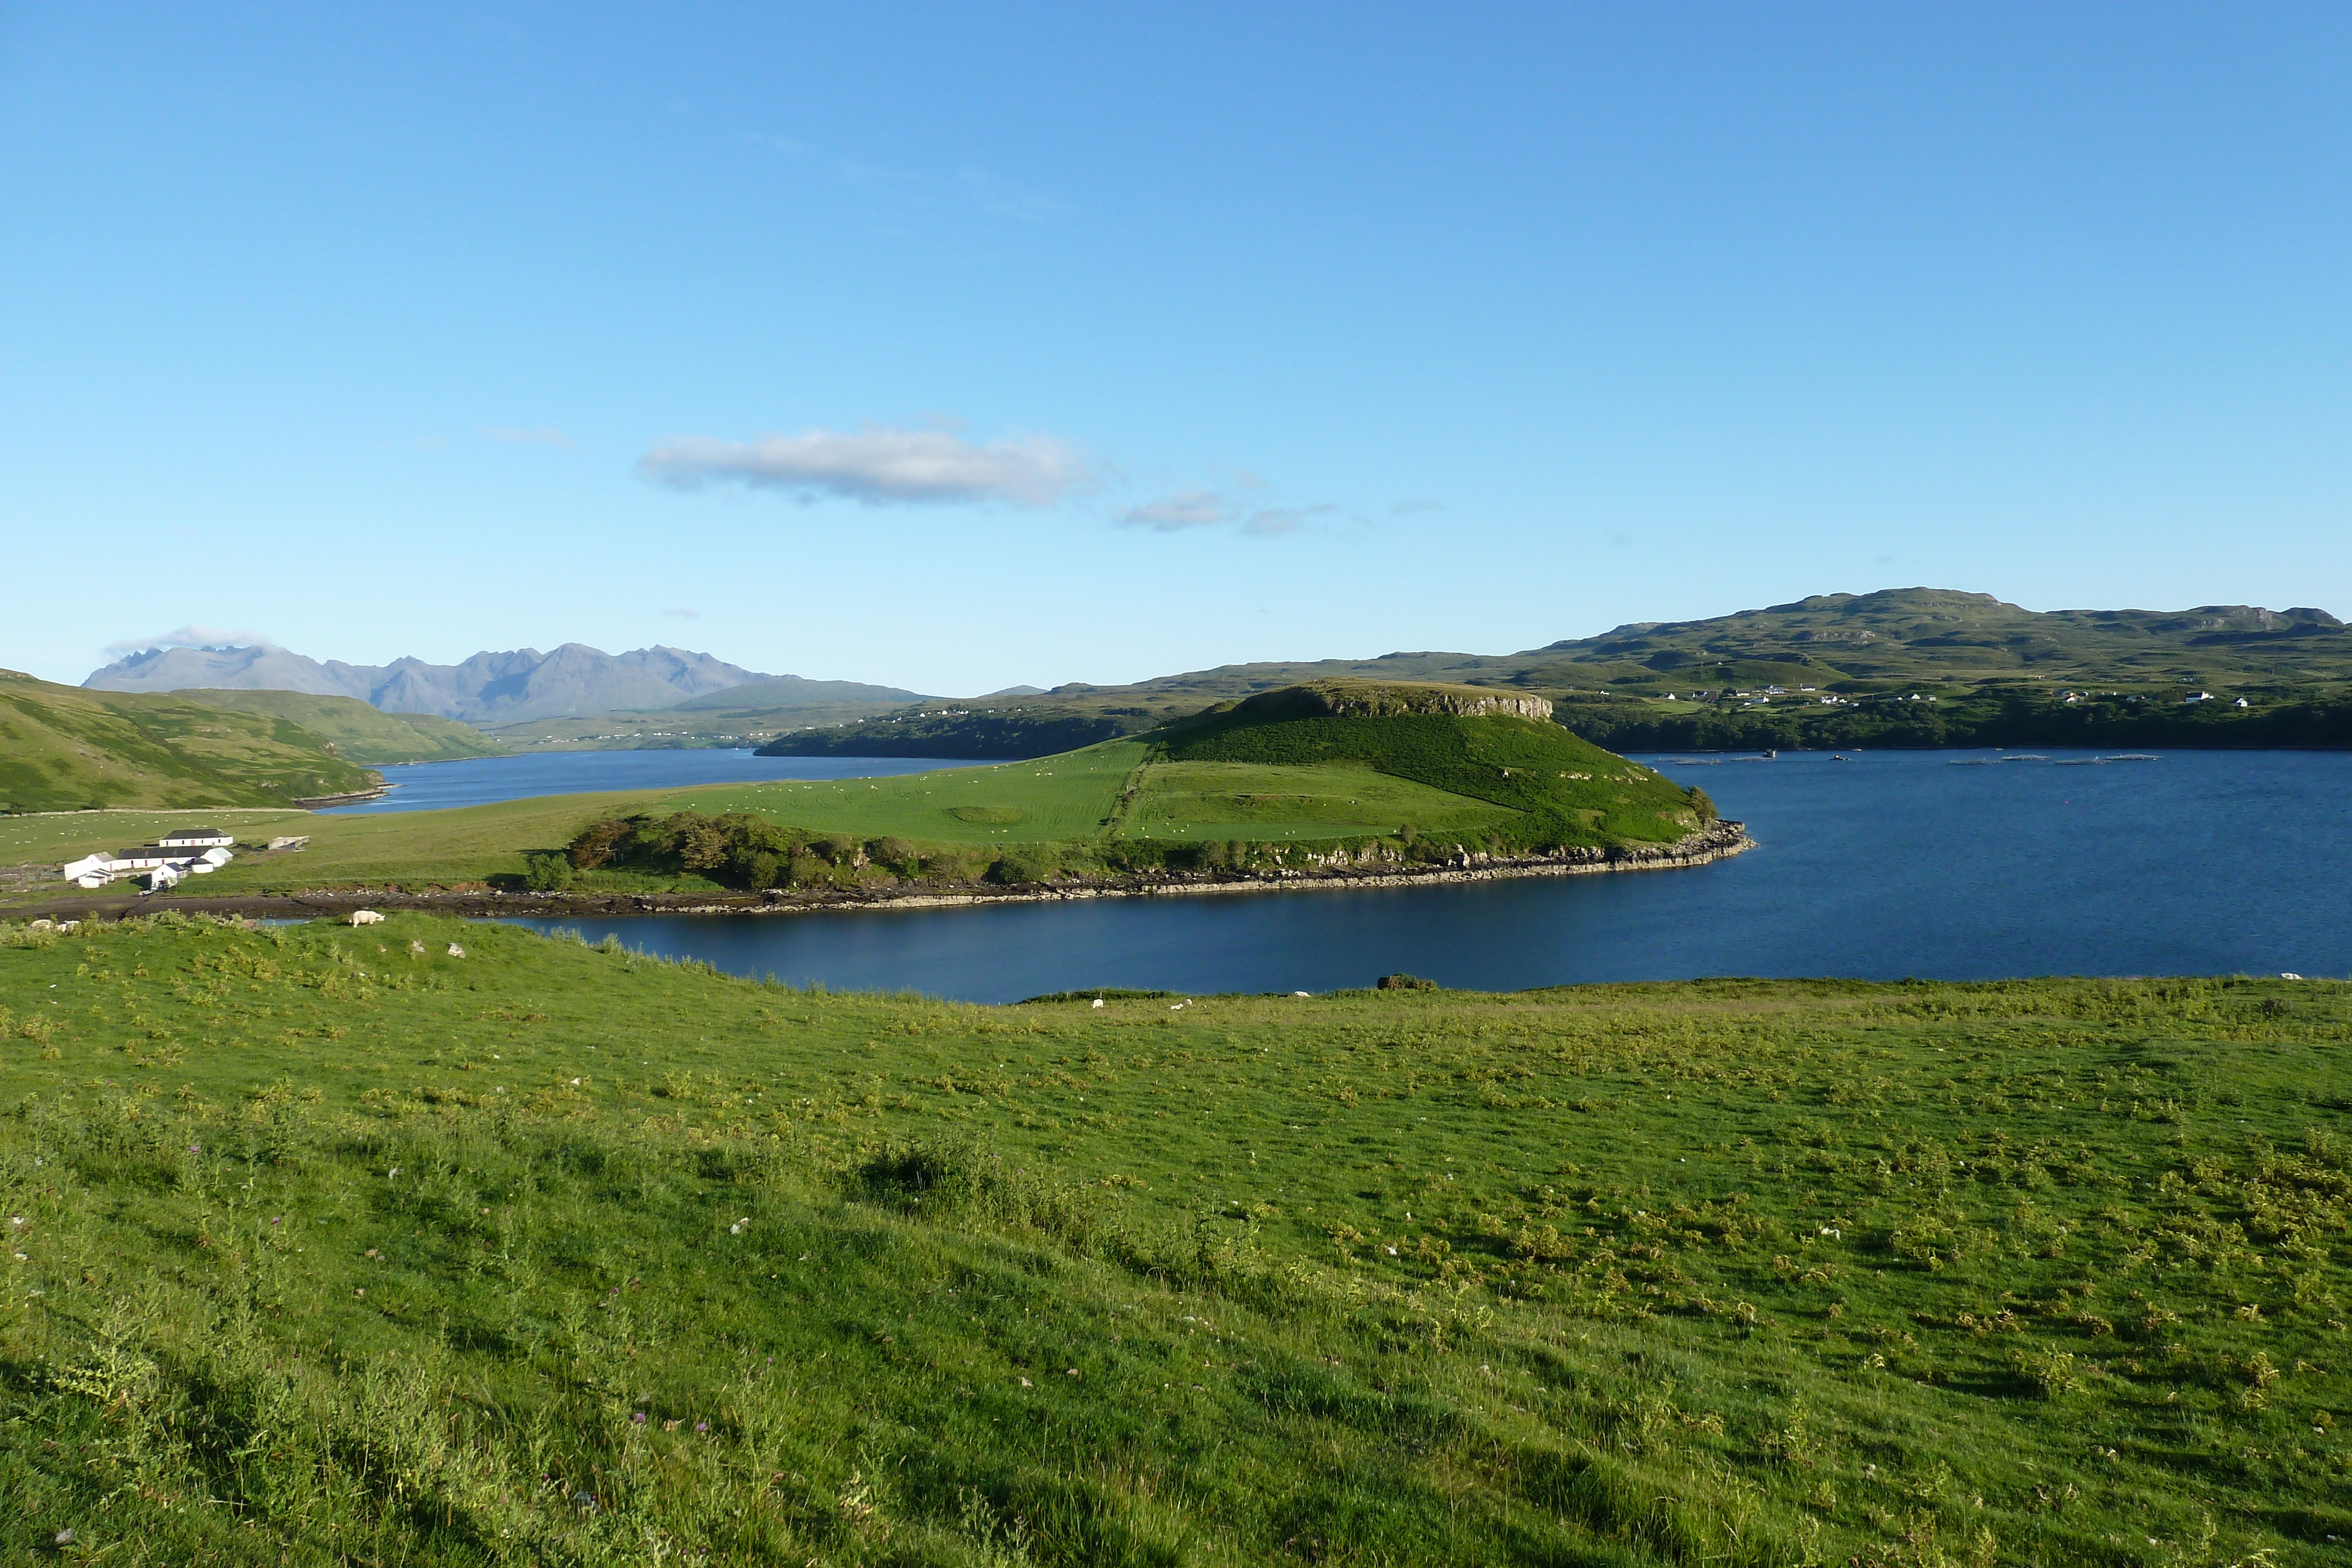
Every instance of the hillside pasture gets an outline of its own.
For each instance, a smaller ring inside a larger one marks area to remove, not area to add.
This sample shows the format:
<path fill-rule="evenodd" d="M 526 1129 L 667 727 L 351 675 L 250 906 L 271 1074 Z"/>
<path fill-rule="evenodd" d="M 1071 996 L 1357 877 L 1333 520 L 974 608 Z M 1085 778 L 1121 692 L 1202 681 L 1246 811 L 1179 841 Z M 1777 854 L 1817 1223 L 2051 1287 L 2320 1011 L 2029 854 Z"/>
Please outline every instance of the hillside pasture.
<path fill-rule="evenodd" d="M 205 807 L 163 810 L 116 809 L 0 817 L 0 864 L 70 861 L 89 853 L 152 841 L 163 833 L 202 826 L 218 826 L 246 842 L 310 832 L 317 824 L 335 820 L 300 810 Z"/>
<path fill-rule="evenodd" d="M 121 694 L 58 685 L 0 669 L 0 813 L 30 813 L 113 807 L 282 806 L 292 800 L 365 789 L 380 779 L 339 754 L 328 740 L 281 716 L 207 703 L 204 694 Z"/>
<path fill-rule="evenodd" d="M 1233 762 L 1155 762 L 1147 768 L 1132 802 L 1119 819 L 1116 834 L 1122 838 L 1255 841 L 1270 837 L 1303 840 L 1393 834 L 1407 821 L 1423 831 L 1475 832 L 1517 814 L 1509 810 L 1348 763 L 1289 768 Z"/>
<path fill-rule="evenodd" d="M 1035 760 L 884 779 L 706 787 L 666 796 L 649 806 L 657 815 L 689 809 L 712 815 L 740 811 L 764 816 L 782 826 L 866 837 L 898 836 L 920 843 L 999 846 L 1036 842 L 1086 843 L 1102 835 L 1129 777 L 1142 764 L 1149 748 L 1142 741 L 1118 741 Z"/>

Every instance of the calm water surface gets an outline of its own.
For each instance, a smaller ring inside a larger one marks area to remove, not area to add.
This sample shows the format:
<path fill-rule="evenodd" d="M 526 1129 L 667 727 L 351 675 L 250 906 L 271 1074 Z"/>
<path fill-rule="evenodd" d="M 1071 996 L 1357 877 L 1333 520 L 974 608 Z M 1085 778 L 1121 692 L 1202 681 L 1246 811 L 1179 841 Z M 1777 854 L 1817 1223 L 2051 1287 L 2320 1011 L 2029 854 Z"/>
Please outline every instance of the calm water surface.
<path fill-rule="evenodd" d="M 2180 752 L 2152 761 L 2061 767 L 2060 759 L 1966 765 L 2001 753 L 1863 753 L 1841 763 L 1822 753 L 1696 766 L 1645 757 L 1746 822 L 1761 847 L 1708 868 L 1490 883 L 794 916 L 656 917 L 540 922 L 749 975 L 992 1002 L 1098 985 L 1205 992 L 1342 988 L 1401 969 L 1458 987 L 1505 990 L 1559 983 L 1717 976 L 1987 978 L 2040 974 L 2352 973 L 2352 753 Z"/>
<path fill-rule="evenodd" d="M 378 769 L 394 790 L 383 800 L 335 810 L 331 814 L 372 814 L 468 806 L 552 794 L 677 788 L 701 784 L 881 777 L 968 766 L 968 762 L 896 758 L 759 757 L 749 749 L 693 749 L 555 752 L 390 767 Z"/>

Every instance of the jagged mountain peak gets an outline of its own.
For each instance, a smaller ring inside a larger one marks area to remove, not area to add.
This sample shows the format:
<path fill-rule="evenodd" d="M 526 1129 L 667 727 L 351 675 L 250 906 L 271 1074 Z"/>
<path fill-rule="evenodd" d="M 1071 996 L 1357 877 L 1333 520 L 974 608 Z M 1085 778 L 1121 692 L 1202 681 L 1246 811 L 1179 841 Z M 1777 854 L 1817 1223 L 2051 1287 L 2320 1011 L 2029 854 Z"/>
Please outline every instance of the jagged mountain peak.
<path fill-rule="evenodd" d="M 657 645 L 613 655 L 581 643 L 566 643 L 545 653 L 534 648 L 479 652 L 455 665 L 435 664 L 410 655 L 376 667 L 320 661 L 274 646 L 177 647 L 141 650 L 96 671 L 82 685 L 92 689 L 144 692 L 197 689 L 277 690 L 358 697 L 387 711 L 427 714 L 477 723 L 501 723 L 622 709 L 661 709 L 771 677 L 693 651 Z"/>

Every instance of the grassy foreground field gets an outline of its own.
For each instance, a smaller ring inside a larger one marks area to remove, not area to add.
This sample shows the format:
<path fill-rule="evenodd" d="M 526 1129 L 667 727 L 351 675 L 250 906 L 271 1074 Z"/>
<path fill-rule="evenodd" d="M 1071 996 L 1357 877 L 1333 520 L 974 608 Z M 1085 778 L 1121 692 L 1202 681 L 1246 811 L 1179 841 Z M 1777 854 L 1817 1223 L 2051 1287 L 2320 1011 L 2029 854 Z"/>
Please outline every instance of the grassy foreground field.
<path fill-rule="evenodd" d="M 0 927 L 0 1554 L 113 1563 L 1529 1563 L 2322 1564 L 2352 1535 L 2345 1439 L 2352 993 L 2339 984 L 2207 980 L 1885 986 L 1738 982 L 1478 995 L 1071 998 L 1000 1009 L 795 991 L 496 927 L 399 916 L 372 930 L 143 922 L 68 936 Z"/>

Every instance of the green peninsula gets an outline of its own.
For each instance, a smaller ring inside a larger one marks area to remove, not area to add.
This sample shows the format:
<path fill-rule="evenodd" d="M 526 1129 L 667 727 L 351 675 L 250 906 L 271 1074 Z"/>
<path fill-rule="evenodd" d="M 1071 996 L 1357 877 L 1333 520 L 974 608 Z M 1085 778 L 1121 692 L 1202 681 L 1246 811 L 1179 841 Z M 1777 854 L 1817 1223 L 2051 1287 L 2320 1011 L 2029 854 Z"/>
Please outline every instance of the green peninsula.
<path fill-rule="evenodd" d="M 1222 704 L 1157 731 L 1034 760 L 880 779 L 732 786 L 677 792 L 637 814 L 593 822 L 567 849 L 574 872 L 698 870 L 719 884 L 744 888 L 832 883 L 871 866 L 886 878 L 1041 883 L 1141 873 L 1283 873 L 1498 862 L 1665 850 L 1706 832 L 1716 818 L 1706 796 L 1582 740 L 1551 722 L 1543 698 L 1438 684 L 1327 680 Z"/>

